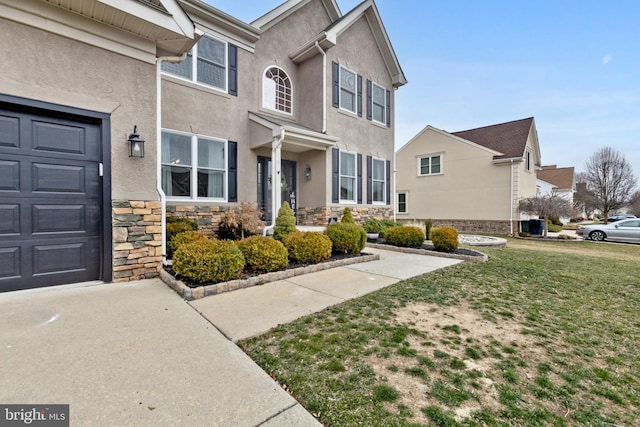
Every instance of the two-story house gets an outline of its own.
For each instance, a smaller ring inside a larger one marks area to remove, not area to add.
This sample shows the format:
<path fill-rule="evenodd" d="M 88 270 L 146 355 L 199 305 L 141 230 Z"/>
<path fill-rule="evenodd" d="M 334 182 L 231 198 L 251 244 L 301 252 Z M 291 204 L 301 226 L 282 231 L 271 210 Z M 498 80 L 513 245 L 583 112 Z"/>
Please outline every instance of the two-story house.
<path fill-rule="evenodd" d="M 249 24 L 245 24 L 198 0 L 179 0 L 201 34 L 197 44 L 185 60 L 177 64 L 165 63 L 162 68 L 162 137 L 160 153 L 160 177 L 168 211 L 174 215 L 194 218 L 205 228 L 215 229 L 221 214 L 247 201 L 256 203 L 269 224 L 284 200 L 290 203 L 300 225 L 326 225 L 329 219 L 340 216 L 345 207 L 350 207 L 356 218 L 369 216 L 392 217 L 392 165 L 394 146 L 394 91 L 406 81 L 373 0 L 366 0 L 343 16 L 334 0 L 290 0 Z"/>
<path fill-rule="evenodd" d="M 397 217 L 399 221 L 422 224 L 426 219 L 431 219 L 435 226 L 451 226 L 462 232 L 512 234 L 520 230 L 520 221 L 529 218 L 520 214 L 518 207 L 519 200 L 536 195 L 536 171 L 540 166 L 540 151 L 534 118 L 525 119 L 452 133 L 428 126 L 396 152 L 397 176 Z"/>
<path fill-rule="evenodd" d="M 334 0 L 289 0 L 252 23 L 245 23 L 199 0 L 0 0 L 0 29 L 5 37 L 0 65 L 0 291 L 91 281 L 126 281 L 157 276 L 163 261 L 165 215 L 193 216 L 205 229 L 214 230 L 221 213 L 238 208 L 241 202 L 254 202 L 265 211 L 268 221 L 285 199 L 295 208 L 299 224 L 325 224 L 348 206 L 358 215 L 392 216 L 394 91 L 406 82 L 373 0 L 366 0 L 343 16 Z"/>

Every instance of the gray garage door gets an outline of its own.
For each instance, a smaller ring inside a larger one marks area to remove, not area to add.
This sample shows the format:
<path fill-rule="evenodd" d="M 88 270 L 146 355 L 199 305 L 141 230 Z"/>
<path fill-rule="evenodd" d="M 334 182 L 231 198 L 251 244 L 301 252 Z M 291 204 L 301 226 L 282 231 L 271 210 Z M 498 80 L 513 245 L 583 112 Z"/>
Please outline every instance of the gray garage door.
<path fill-rule="evenodd" d="M 62 116 L 41 113 L 37 110 L 23 110 L 0 103 L 0 291 L 7 291 L 94 280 L 99 279 L 101 266 L 102 198 L 100 171 L 100 129 L 98 124 Z"/>

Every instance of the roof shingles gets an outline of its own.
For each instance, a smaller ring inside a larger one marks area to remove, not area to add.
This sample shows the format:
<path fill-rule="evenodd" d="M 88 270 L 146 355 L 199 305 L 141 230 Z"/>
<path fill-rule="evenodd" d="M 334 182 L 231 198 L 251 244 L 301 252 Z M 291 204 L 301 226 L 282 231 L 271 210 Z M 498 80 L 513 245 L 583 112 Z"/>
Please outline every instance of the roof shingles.
<path fill-rule="evenodd" d="M 523 157 L 531 128 L 533 124 L 533 117 L 529 118 L 498 124 L 467 130 L 452 133 L 453 135 L 480 145 L 495 151 L 502 153 L 502 155 L 494 156 L 494 159 L 501 159 L 518 158 Z"/>

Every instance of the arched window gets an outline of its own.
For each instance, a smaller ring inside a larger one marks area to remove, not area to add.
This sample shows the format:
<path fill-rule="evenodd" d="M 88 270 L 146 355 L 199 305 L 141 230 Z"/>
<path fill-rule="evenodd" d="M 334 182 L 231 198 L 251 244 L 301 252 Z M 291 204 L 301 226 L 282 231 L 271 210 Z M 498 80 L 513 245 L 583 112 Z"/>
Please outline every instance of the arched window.
<path fill-rule="evenodd" d="M 264 74 L 263 81 L 263 107 L 283 112 L 288 114 L 292 114 L 292 86 L 291 81 L 285 71 L 278 67 L 274 66 L 267 69 Z"/>

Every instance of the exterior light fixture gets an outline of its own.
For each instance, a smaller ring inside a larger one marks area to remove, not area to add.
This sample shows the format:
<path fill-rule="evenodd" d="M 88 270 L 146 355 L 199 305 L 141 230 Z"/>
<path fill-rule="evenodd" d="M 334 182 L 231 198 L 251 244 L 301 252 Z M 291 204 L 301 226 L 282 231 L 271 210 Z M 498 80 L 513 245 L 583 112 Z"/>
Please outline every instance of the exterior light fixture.
<path fill-rule="evenodd" d="M 137 130 L 137 125 L 134 125 L 133 133 L 130 134 L 128 138 L 129 152 L 129 157 L 144 158 L 144 144 L 145 140 L 141 139 L 140 135 Z"/>
<path fill-rule="evenodd" d="M 306 181 L 310 181 L 311 179 L 311 169 L 309 165 L 306 165 L 306 167 L 304 171 L 304 176 Z"/>

